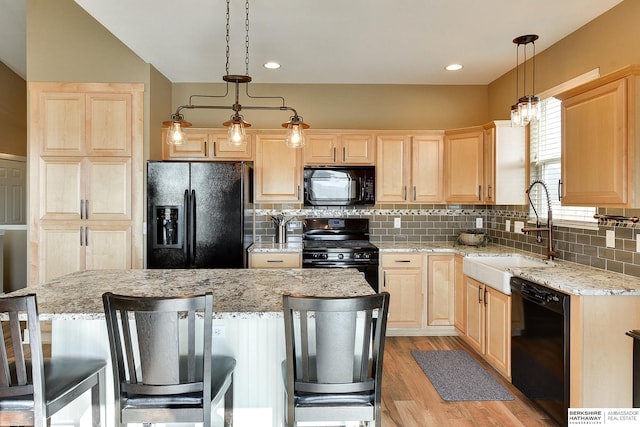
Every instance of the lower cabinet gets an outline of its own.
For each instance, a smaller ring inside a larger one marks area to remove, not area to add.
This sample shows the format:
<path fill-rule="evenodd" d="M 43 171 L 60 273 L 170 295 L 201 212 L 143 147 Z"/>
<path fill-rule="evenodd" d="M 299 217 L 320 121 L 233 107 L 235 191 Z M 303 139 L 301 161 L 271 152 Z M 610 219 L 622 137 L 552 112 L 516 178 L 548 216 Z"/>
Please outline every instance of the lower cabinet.
<path fill-rule="evenodd" d="M 388 322 L 388 326 L 394 334 L 436 335 L 453 334 L 454 312 L 454 295 L 455 267 L 453 254 L 426 254 L 417 252 L 380 253 L 380 289 L 391 294 Z"/>
<path fill-rule="evenodd" d="M 423 255 L 419 253 L 393 253 L 389 254 L 381 254 L 380 268 L 381 268 L 380 289 L 391 294 L 387 325 L 390 328 L 420 328 L 423 323 L 423 312 L 424 304 L 422 259 Z"/>
<path fill-rule="evenodd" d="M 301 268 L 301 254 L 298 252 L 261 252 L 257 253 L 253 252 L 249 254 L 249 268 Z"/>
<path fill-rule="evenodd" d="M 65 225 L 44 223 L 40 226 L 39 257 L 41 264 L 39 281 L 44 282 L 75 271 L 101 269 L 132 269 L 131 245 L 132 235 L 130 224 L 114 221 L 113 224 L 71 223 Z"/>
<path fill-rule="evenodd" d="M 510 296 L 504 294 L 469 277 L 463 276 L 466 306 L 464 332 L 461 336 L 498 371 L 506 377 L 510 379 L 510 373 L 511 301 Z"/>

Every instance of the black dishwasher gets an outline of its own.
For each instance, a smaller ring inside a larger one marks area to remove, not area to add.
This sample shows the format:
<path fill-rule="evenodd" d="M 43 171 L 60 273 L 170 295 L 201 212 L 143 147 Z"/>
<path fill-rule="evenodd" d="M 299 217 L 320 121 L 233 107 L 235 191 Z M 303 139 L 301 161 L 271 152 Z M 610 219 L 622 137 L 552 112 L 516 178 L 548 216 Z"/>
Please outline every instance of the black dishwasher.
<path fill-rule="evenodd" d="M 512 304 L 512 327 L 511 360 L 512 383 L 529 399 L 538 405 L 562 425 L 567 425 L 567 413 L 569 405 L 569 324 L 570 295 L 549 288 L 514 276 L 511 280 Z"/>

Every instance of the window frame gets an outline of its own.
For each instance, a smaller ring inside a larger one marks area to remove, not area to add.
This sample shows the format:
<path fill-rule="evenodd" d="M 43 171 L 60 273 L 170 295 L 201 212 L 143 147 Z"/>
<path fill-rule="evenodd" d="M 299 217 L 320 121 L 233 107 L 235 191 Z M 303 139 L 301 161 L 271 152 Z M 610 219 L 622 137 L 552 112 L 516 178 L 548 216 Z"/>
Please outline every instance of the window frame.
<path fill-rule="evenodd" d="M 597 212 L 597 207 L 592 207 L 588 206 L 582 207 L 569 206 L 563 207 L 559 201 L 555 204 L 552 200 L 552 208 L 554 213 L 558 213 L 558 210 L 564 209 L 568 211 L 584 208 L 589 210 L 582 214 L 584 220 L 559 219 L 554 215 L 553 221 L 555 225 L 577 228 L 598 230 L 598 223 L 596 218 L 587 220 L 592 214 Z M 541 160 L 534 160 L 538 158 L 538 153 L 532 153 L 532 149 L 536 149 L 537 145 L 532 138 L 531 123 L 527 130 L 529 137 L 529 172 L 530 184 L 535 179 L 539 179 L 539 171 L 545 165 L 557 165 L 559 171 L 561 166 L 561 150 L 558 146 L 558 156 Z M 560 93 L 600 77 L 599 67 L 588 72 L 569 80 L 546 91 L 539 93 L 537 96 L 544 102 Z M 538 214 L 538 219 L 546 221 L 547 215 L 546 202 L 542 200 L 534 201 Z M 535 214 L 530 203 L 528 205 L 528 212 L 527 223 L 535 223 Z M 558 111 L 558 120 L 561 120 L 560 114 Z M 540 197 L 536 195 L 534 199 Z"/>

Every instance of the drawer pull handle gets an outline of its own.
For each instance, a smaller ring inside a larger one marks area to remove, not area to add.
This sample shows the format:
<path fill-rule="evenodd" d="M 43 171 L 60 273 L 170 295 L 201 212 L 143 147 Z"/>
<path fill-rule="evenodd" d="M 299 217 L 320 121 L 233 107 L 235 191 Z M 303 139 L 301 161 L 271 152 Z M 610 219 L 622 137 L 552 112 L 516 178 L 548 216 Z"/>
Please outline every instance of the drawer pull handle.
<path fill-rule="evenodd" d="M 284 262 L 284 260 L 267 260 L 267 263 L 280 263 Z"/>
<path fill-rule="evenodd" d="M 396 260 L 393 262 L 400 263 L 409 263 L 412 261 L 410 260 Z"/>

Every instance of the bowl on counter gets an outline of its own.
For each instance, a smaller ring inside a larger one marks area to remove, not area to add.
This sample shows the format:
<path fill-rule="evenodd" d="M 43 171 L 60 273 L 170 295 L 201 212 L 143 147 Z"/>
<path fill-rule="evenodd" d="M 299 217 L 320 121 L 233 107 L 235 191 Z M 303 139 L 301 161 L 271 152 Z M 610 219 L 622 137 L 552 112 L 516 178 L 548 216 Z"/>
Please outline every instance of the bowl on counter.
<path fill-rule="evenodd" d="M 458 243 L 470 246 L 482 246 L 487 243 L 485 239 L 485 233 L 482 231 L 467 230 L 469 231 L 463 231 L 459 233 L 457 240 Z"/>

